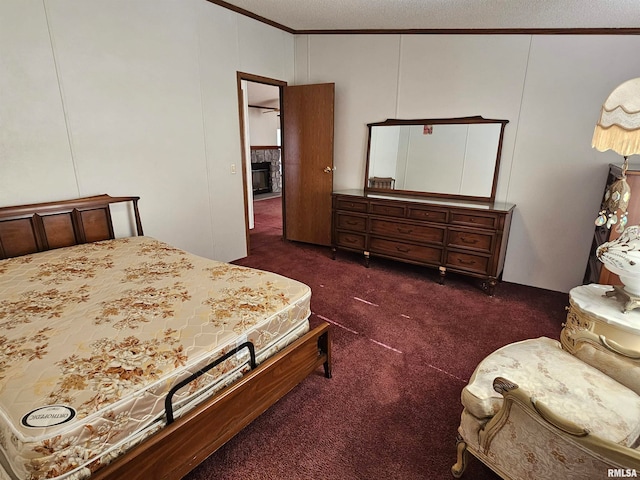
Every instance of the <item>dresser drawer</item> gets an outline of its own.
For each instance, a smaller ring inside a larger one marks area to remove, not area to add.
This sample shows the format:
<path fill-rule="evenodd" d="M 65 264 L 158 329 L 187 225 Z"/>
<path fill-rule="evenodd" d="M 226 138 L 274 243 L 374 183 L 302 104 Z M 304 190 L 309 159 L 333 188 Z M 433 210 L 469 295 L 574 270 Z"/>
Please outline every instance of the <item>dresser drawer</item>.
<path fill-rule="evenodd" d="M 460 247 L 488 253 L 491 254 L 494 236 L 493 234 L 477 232 L 462 229 L 450 228 L 448 238 L 448 246 Z"/>
<path fill-rule="evenodd" d="M 448 267 L 481 274 L 488 274 L 490 256 L 488 257 L 455 251 L 448 250 L 445 265 Z"/>
<path fill-rule="evenodd" d="M 369 250 L 373 253 L 377 253 L 406 259 L 421 262 L 436 264 L 441 263 L 442 249 L 437 247 L 423 246 L 416 245 L 374 237 L 370 237 L 370 241 Z"/>
<path fill-rule="evenodd" d="M 371 218 L 371 233 L 419 242 L 423 242 L 436 243 L 441 245 L 444 243 L 445 231 L 445 227 L 438 227 L 426 225 L 397 222 L 376 218 Z"/>
<path fill-rule="evenodd" d="M 339 212 L 337 212 L 335 217 L 336 227 L 342 230 L 347 230 L 359 232 L 366 232 L 366 227 L 367 217 L 363 216 L 352 215 Z"/>
<path fill-rule="evenodd" d="M 370 213 L 374 214 L 385 215 L 403 218 L 405 215 L 405 205 L 398 205 L 383 203 L 371 202 L 370 207 Z"/>
<path fill-rule="evenodd" d="M 347 248 L 351 248 L 361 250 L 365 250 L 366 236 L 354 233 L 346 232 L 336 232 L 335 237 L 335 241 L 338 246 L 342 246 Z"/>
<path fill-rule="evenodd" d="M 493 290 L 502 272 L 513 207 L 499 208 L 488 202 L 449 201 L 412 197 L 404 200 L 400 195 L 376 195 L 350 190 L 333 193 L 332 232 L 332 243 L 334 253 L 339 249 L 364 253 L 368 267 L 370 255 L 433 268 L 440 268 L 440 283 L 444 282 L 447 271 L 484 279 L 483 287 L 489 295 L 493 295 Z"/>
<path fill-rule="evenodd" d="M 464 211 L 458 211 L 452 210 L 451 212 L 450 223 L 468 226 L 472 226 L 482 228 L 488 228 L 495 229 L 498 225 L 498 215 L 489 213 L 485 214 L 476 214 L 478 213 L 471 214 Z"/>
<path fill-rule="evenodd" d="M 367 208 L 368 204 L 366 201 L 353 200 L 348 198 L 342 197 L 335 197 L 335 208 L 341 210 L 345 210 L 359 212 L 367 212 Z"/>
<path fill-rule="evenodd" d="M 412 219 L 430 221 L 432 222 L 445 223 L 447 222 L 447 210 L 434 209 L 428 208 L 422 208 L 410 206 L 408 208 L 407 217 Z"/>

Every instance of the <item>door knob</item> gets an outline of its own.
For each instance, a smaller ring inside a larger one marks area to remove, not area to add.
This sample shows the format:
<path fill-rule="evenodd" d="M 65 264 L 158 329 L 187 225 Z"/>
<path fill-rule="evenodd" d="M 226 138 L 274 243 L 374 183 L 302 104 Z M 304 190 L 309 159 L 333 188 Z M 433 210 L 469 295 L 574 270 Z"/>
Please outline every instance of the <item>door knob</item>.
<path fill-rule="evenodd" d="M 323 169 L 324 173 L 331 173 L 333 169 L 329 166 L 327 166 Z"/>

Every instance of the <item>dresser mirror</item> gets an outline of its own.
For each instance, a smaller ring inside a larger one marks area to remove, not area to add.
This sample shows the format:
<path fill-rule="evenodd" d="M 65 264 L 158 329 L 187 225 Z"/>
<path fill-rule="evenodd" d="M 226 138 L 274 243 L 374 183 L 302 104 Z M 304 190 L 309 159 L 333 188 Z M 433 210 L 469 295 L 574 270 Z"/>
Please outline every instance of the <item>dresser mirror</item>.
<path fill-rule="evenodd" d="M 390 119 L 383 122 L 367 124 L 369 132 L 365 181 L 365 191 L 390 194 L 414 195 L 466 200 L 493 201 L 495 197 L 504 130 L 508 120 L 496 120 L 476 116 L 457 118 L 405 120 Z"/>

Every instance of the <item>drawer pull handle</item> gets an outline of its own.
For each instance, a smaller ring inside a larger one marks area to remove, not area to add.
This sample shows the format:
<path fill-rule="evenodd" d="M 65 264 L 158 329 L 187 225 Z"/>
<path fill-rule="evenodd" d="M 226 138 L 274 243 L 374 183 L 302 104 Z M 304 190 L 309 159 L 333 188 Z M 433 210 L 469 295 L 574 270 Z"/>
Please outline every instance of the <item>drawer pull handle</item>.
<path fill-rule="evenodd" d="M 359 224 L 359 222 L 351 220 L 350 220 L 346 222 L 349 225 L 354 226 Z"/>
<path fill-rule="evenodd" d="M 399 233 L 406 234 L 411 234 L 413 231 L 413 229 L 407 228 L 402 228 L 398 227 L 397 230 Z"/>
<path fill-rule="evenodd" d="M 348 243 L 357 243 L 357 239 L 355 239 L 351 237 L 345 237 L 345 241 Z"/>
<path fill-rule="evenodd" d="M 476 262 L 472 260 L 470 261 L 465 261 L 459 258 L 457 259 L 460 264 L 467 265 L 474 265 Z"/>
<path fill-rule="evenodd" d="M 396 248 L 399 252 L 408 253 L 410 252 L 410 249 L 406 247 L 396 246 Z"/>
<path fill-rule="evenodd" d="M 477 243 L 479 241 L 476 239 L 469 239 L 465 237 L 460 237 L 461 241 L 466 244 L 472 245 Z"/>

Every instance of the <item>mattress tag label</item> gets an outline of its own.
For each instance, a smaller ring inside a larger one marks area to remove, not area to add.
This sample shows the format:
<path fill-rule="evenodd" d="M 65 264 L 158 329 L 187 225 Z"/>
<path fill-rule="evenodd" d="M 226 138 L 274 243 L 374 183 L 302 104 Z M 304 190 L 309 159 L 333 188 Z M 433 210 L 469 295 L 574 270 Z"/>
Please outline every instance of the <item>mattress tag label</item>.
<path fill-rule="evenodd" d="M 28 413 L 23 417 L 21 422 L 24 426 L 32 428 L 42 428 L 62 424 L 70 421 L 76 416 L 76 411 L 70 407 L 62 405 L 49 405 L 34 410 Z"/>

